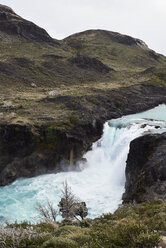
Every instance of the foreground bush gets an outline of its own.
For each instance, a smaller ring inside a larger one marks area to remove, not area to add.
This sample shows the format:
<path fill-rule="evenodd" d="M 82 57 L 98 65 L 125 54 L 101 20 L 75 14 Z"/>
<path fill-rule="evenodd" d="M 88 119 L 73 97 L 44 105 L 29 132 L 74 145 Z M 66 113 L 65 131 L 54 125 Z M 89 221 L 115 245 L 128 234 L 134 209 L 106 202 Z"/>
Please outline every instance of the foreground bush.
<path fill-rule="evenodd" d="M 48 241 L 43 244 L 42 248 L 76 248 L 78 244 L 74 241 L 66 238 L 60 237 L 56 237 L 58 238 L 54 238 Z"/>
<path fill-rule="evenodd" d="M 45 232 L 41 233 L 38 233 L 38 232 L 34 230 L 32 226 L 27 226 L 26 228 L 18 227 L 16 224 L 16 227 L 8 227 L 4 228 L 3 226 L 0 226 L 0 247 L 3 248 L 15 248 L 34 247 L 41 247 L 41 246 L 45 241 L 50 239 L 51 238 L 50 234 Z"/>
<path fill-rule="evenodd" d="M 100 225 L 93 228 L 92 236 L 94 241 L 90 244 L 92 248 L 98 247 L 113 248 L 118 248 L 122 247 L 127 248 L 152 248 L 156 246 L 159 242 L 160 241 L 160 237 L 158 233 L 156 233 L 150 232 L 146 226 L 142 224 L 134 222 L 133 220 L 122 220 L 114 225 L 111 229 L 109 225 Z"/>

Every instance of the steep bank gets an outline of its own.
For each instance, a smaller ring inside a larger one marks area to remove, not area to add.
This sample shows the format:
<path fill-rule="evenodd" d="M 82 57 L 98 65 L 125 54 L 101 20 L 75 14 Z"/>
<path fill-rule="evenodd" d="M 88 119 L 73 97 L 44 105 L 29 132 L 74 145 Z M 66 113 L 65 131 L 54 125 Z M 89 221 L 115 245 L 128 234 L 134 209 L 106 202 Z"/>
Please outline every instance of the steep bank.
<path fill-rule="evenodd" d="M 134 201 L 138 203 L 140 202 L 149 201 L 156 199 L 166 200 L 165 189 L 166 191 L 166 166 L 165 162 L 166 158 L 166 133 L 161 134 L 153 134 L 140 137 L 132 141 L 130 146 L 130 150 L 127 161 L 126 170 L 126 186 L 125 184 L 126 191 L 124 195 L 123 194 L 123 199 L 124 203 L 128 203 Z"/>

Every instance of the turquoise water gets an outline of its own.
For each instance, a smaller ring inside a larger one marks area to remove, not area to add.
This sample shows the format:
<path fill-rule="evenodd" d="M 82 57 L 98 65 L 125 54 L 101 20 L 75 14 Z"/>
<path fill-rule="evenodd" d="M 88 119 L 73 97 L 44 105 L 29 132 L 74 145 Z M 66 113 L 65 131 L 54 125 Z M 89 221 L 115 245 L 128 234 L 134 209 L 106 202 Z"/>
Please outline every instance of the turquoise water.
<path fill-rule="evenodd" d="M 166 131 L 166 105 L 161 105 L 153 109 L 139 114 L 125 116 L 121 118 L 115 119 L 108 122 L 104 125 L 103 136 L 99 141 L 93 144 L 92 150 L 86 153 L 84 157 L 88 160 L 84 165 L 80 163 L 81 172 L 66 172 L 55 174 L 49 174 L 28 179 L 20 179 L 8 186 L 2 187 L 0 189 L 0 221 L 7 219 L 10 223 L 16 220 L 19 222 L 26 220 L 35 222 L 38 221 L 38 216 L 35 209 L 36 202 L 44 203 L 48 197 L 56 206 L 57 206 L 61 196 L 61 191 L 64 181 L 67 180 L 72 189 L 74 194 L 87 203 L 89 211 L 89 217 L 94 218 L 104 213 L 113 212 L 116 210 L 121 201 L 122 195 L 124 191 L 125 179 L 125 163 L 128 154 L 130 141 L 135 138 L 148 133 L 160 133 Z"/>

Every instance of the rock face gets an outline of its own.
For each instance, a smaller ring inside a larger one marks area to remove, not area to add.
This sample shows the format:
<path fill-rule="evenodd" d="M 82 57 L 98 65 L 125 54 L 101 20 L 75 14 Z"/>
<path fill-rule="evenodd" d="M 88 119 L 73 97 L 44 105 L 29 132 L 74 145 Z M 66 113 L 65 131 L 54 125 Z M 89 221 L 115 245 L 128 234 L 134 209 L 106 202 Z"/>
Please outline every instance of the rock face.
<path fill-rule="evenodd" d="M 145 201 L 150 201 L 156 199 L 166 200 L 166 162 L 165 164 L 166 158 L 166 133 L 162 134 L 155 134 L 147 135 L 138 138 L 132 141 L 130 145 L 130 149 L 127 161 L 126 172 L 126 183 L 125 187 L 126 191 L 123 197 L 123 203 L 135 202 L 139 203 Z"/>
<path fill-rule="evenodd" d="M 90 123 L 87 129 L 87 135 L 89 131 L 89 134 L 88 138 L 79 139 L 75 134 L 75 136 L 65 132 L 61 131 L 49 126 L 37 127 L 33 131 L 31 126 L 13 125 L 0 125 L 0 185 L 3 186 L 9 184 L 18 178 L 23 177 L 31 177 L 39 175 L 48 173 L 55 172 L 69 168 L 70 160 L 74 155 L 74 162 L 76 163 L 77 158 L 81 158 L 83 154 L 87 148 L 89 144 L 88 142 L 99 134 L 103 127 L 99 127 L 97 123 L 95 129 Z M 79 130 L 84 137 L 83 130 L 80 126 Z"/>

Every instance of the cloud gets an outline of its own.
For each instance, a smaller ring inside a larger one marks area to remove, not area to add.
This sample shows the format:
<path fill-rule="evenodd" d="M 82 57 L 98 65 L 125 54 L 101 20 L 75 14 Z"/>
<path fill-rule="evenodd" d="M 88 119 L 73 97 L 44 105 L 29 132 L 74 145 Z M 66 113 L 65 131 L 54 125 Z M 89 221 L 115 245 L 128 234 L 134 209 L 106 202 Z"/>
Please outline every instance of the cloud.
<path fill-rule="evenodd" d="M 115 31 L 133 36 L 144 40 L 150 47 L 158 52 L 166 54 L 166 34 L 164 31 L 164 26 L 166 22 L 166 0 L 97 0 L 34 0 L 25 1 L 21 0 L 1 0 L 1 3 L 11 6 L 16 12 L 25 18 L 31 20 L 40 26 L 46 29 L 51 36 L 61 39 L 73 33 L 89 29 L 105 29 Z"/>

